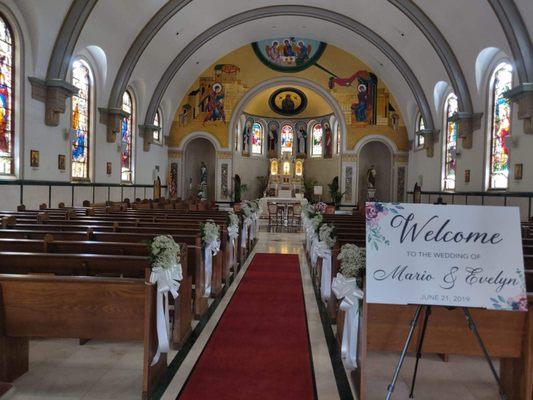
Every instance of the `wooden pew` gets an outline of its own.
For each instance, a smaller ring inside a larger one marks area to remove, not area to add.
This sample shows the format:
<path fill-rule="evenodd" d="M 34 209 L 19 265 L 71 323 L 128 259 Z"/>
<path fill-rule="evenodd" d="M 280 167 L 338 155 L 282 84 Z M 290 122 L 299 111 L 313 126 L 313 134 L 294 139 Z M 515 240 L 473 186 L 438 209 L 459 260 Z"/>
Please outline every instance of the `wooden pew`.
<path fill-rule="evenodd" d="M 61 250 L 69 250 L 70 254 L 66 253 L 52 254 L 38 252 L 39 247 L 49 246 L 46 250 L 53 250 L 55 243 L 35 240 L 14 242 L 10 239 L 0 239 L 0 273 L 24 274 L 43 273 L 59 275 L 123 277 L 143 277 L 146 270 L 150 268 L 146 245 L 141 244 L 123 243 L 77 242 L 61 242 L 57 243 Z M 172 347 L 176 349 L 182 346 L 191 333 L 192 315 L 191 305 L 192 291 L 192 278 L 189 273 L 187 245 L 180 243 L 181 252 L 180 256 L 182 265 L 183 279 L 180 284 L 179 295 L 175 301 L 171 300 L 174 305 L 174 317 L 172 327 Z M 135 248 L 134 252 L 140 253 L 142 247 L 145 254 L 141 256 L 133 256 L 115 255 L 120 247 L 124 249 Z M 26 252 L 3 251 L 7 249 L 13 249 L 13 243 L 15 248 L 25 249 Z M 97 254 L 79 254 L 79 251 L 92 251 L 97 251 Z M 100 253 L 108 250 L 112 255 Z"/>
<path fill-rule="evenodd" d="M 89 337 L 102 340 L 142 340 L 144 347 L 142 396 L 145 400 L 154 386 L 165 376 L 167 359 L 164 353 L 156 365 L 150 366 L 157 349 L 156 312 L 156 288 L 142 279 L 129 279 L 82 277 L 67 277 L 0 274 L 0 355 L 0 381 L 12 382 L 29 370 L 29 339 L 33 337 L 56 338 L 72 338 Z"/>

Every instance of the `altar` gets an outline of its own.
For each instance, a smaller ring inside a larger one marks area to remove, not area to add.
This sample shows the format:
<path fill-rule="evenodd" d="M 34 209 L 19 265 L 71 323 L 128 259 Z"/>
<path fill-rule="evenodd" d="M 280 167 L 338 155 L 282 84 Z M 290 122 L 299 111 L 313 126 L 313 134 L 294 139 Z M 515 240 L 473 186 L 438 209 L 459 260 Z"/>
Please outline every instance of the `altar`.
<path fill-rule="evenodd" d="M 287 206 L 290 204 L 299 204 L 303 206 L 308 204 L 308 200 L 302 196 L 296 197 L 264 197 L 259 200 L 261 212 L 262 217 L 268 218 L 268 203 L 281 204 Z"/>
<path fill-rule="evenodd" d="M 274 203 L 278 205 L 284 205 L 286 209 L 290 204 L 299 204 L 303 206 L 309 202 L 303 196 L 304 192 L 303 179 L 303 158 L 293 157 L 285 152 L 280 158 L 270 158 L 269 177 L 265 197 L 259 199 L 263 217 L 268 217 L 268 203 Z"/>
<path fill-rule="evenodd" d="M 285 198 L 294 198 L 303 196 L 304 187 L 303 184 L 303 159 L 295 157 L 291 157 L 286 152 L 281 158 L 272 158 L 270 161 L 269 176 L 266 194 L 267 197 Z"/>

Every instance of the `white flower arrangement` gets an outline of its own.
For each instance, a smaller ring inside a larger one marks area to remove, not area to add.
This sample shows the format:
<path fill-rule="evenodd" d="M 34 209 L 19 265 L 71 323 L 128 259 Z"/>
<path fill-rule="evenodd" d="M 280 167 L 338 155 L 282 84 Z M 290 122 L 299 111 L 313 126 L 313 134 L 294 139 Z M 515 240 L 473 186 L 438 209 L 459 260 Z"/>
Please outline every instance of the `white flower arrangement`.
<path fill-rule="evenodd" d="M 229 211 L 227 222 L 228 227 L 236 227 L 238 228 L 240 221 L 238 214 L 237 216 L 232 210 L 230 213 Z"/>
<path fill-rule="evenodd" d="M 302 208 L 303 216 L 304 214 L 307 218 L 311 218 L 315 213 L 315 209 L 314 206 L 309 203 L 306 203 Z"/>
<path fill-rule="evenodd" d="M 220 236 L 220 227 L 215 224 L 213 220 L 208 220 L 204 223 L 201 223 L 200 225 L 202 241 L 206 246 L 214 242 L 219 240 Z"/>
<path fill-rule="evenodd" d="M 322 222 L 323 218 L 322 214 L 316 214 L 311 220 L 311 224 L 315 232 Z"/>
<path fill-rule="evenodd" d="M 249 205 L 253 212 L 256 213 L 260 210 L 259 202 L 256 198 L 256 200 L 252 200 L 248 202 Z"/>
<path fill-rule="evenodd" d="M 250 218 L 252 217 L 254 212 L 249 204 L 247 202 L 243 204 L 242 203 L 241 210 L 246 218 Z"/>
<path fill-rule="evenodd" d="M 150 243 L 150 255 L 152 268 L 170 269 L 180 263 L 180 248 L 179 246 L 170 235 L 158 235 Z"/>
<path fill-rule="evenodd" d="M 365 249 L 359 247 L 354 244 L 344 244 L 341 248 L 340 252 L 337 259 L 341 261 L 341 267 L 340 269 L 345 278 L 357 278 L 359 285 L 361 285 L 361 281 L 366 267 L 366 253 Z"/>
<path fill-rule="evenodd" d="M 336 230 L 333 224 L 323 224 L 320 226 L 319 233 L 319 240 L 323 242 L 331 249 L 335 244 L 337 240 Z"/>

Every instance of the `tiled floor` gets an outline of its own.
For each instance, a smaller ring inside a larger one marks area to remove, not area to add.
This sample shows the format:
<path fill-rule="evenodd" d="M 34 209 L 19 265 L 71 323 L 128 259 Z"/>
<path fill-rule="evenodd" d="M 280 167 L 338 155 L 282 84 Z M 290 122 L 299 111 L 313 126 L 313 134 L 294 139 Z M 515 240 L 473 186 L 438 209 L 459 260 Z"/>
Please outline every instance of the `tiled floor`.
<path fill-rule="evenodd" d="M 141 390 L 142 343 L 113 343 L 92 341 L 81 347 L 76 340 L 32 340 L 30 348 L 30 371 L 15 382 L 15 389 L 8 394 L 5 400 L 92 399 L 139 399 Z M 449 363 L 444 363 L 436 357 L 428 356 L 422 360 L 417 383 L 416 398 L 427 400 L 490 400 L 499 398 L 488 369 L 480 358 L 452 357 Z M 302 248 L 303 235 L 295 233 L 268 233 L 261 231 L 259 235 L 259 240 L 254 252 L 301 254 L 300 260 L 317 392 L 319 400 L 340 399 L 316 300 Z M 163 399 L 173 400 L 190 372 L 246 269 L 246 265 L 227 292 L 180 367 L 164 394 Z M 386 389 L 399 354 L 391 353 L 371 353 L 369 357 L 368 392 L 370 400 L 385 398 Z M 414 358 L 408 356 L 394 394 L 394 399 L 407 399 Z M 174 353 L 168 358 L 173 359 Z"/>

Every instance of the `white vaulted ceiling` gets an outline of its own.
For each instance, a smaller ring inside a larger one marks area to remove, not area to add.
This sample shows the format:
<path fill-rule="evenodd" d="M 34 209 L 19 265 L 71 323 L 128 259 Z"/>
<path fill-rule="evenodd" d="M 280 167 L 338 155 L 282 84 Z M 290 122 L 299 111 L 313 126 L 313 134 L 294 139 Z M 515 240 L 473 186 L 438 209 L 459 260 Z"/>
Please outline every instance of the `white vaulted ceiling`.
<path fill-rule="evenodd" d="M 228 28 L 201 45 L 181 66 L 170 83 L 161 100 L 164 113 L 170 118 L 191 84 L 205 68 L 227 53 L 255 40 L 288 35 L 311 38 L 330 43 L 351 53 L 369 66 L 387 86 L 396 98 L 411 136 L 413 131 L 413 121 L 418 108 L 415 95 L 395 64 L 372 43 L 353 32 L 334 23 L 306 16 L 282 15 L 261 18 Z M 150 101 L 164 73 L 172 62 L 189 43 L 209 28 L 237 14 L 262 7 L 287 4 L 268 0 L 193 0 L 168 20 L 149 43 L 132 70 L 129 84 L 136 88 L 139 105 L 139 119 L 144 120 Z M 439 117 L 433 99 L 435 85 L 441 81 L 452 84 L 441 59 L 428 39 L 412 20 L 389 0 L 293 0 L 290 4 L 318 7 L 350 18 L 370 28 L 392 46 L 407 63 L 421 85 L 435 122 Z M 427 15 L 449 44 L 459 63 L 473 103 L 473 112 L 483 112 L 475 74 L 477 56 L 484 48 L 495 47 L 511 58 L 511 50 L 499 20 L 487 0 L 416 0 L 415 4 Z M 142 29 L 167 1 L 163 0 L 98 0 L 86 21 L 78 39 L 73 56 L 90 46 L 101 49 L 105 56 L 106 82 L 98 91 L 98 106 L 107 107 L 112 87 L 124 57 Z M 52 48 L 71 1 L 65 0 L 5 0 L 7 4 L 19 10 L 22 16 L 24 28 L 30 31 L 32 37 L 27 43 L 33 56 L 32 75 L 45 77 Z M 529 0 L 514 0 L 529 30 L 533 30 L 533 2 Z"/>

